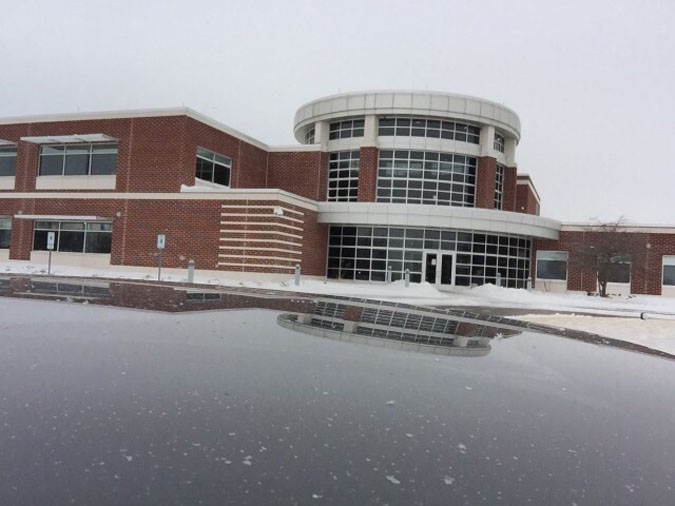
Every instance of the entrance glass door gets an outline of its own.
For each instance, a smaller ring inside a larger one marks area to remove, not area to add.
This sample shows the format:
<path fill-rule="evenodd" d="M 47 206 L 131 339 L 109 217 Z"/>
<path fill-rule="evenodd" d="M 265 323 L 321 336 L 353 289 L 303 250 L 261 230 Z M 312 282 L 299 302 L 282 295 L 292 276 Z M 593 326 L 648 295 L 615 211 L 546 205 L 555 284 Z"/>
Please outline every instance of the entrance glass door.
<path fill-rule="evenodd" d="M 454 285 L 455 278 L 454 265 L 454 254 L 437 251 L 424 251 L 424 280 L 430 284 L 451 286 Z"/>
<path fill-rule="evenodd" d="M 441 266 L 440 275 L 440 285 L 454 285 L 454 254 L 442 254 Z"/>
<path fill-rule="evenodd" d="M 425 261 L 424 265 L 425 269 L 425 274 L 424 278 L 426 282 L 433 284 L 437 284 L 437 271 L 438 273 L 437 264 L 438 257 L 437 253 L 425 252 Z"/>

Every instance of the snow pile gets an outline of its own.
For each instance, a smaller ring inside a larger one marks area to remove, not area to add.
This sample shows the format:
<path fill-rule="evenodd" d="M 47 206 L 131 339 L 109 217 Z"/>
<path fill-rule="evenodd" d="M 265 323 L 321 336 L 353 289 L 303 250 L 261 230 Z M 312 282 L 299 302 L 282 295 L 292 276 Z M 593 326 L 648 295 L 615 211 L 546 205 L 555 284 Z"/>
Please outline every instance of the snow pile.
<path fill-rule="evenodd" d="M 549 310 L 558 310 L 565 309 L 576 312 L 580 309 L 633 312 L 633 316 L 640 312 L 646 311 L 675 314 L 675 297 L 669 297 L 642 295 L 618 296 L 604 298 L 578 293 L 555 293 L 524 290 L 520 289 L 499 287 L 492 285 L 484 285 L 468 290 L 462 294 L 466 305 L 485 305 L 495 307 L 512 307 L 533 308 Z M 592 311 L 601 313 L 603 311 Z"/>
<path fill-rule="evenodd" d="M 644 320 L 632 318 L 561 314 L 543 315 L 537 314 L 523 316 L 519 315 L 514 318 L 540 324 L 549 325 L 594 333 L 606 337 L 627 341 L 670 353 L 675 355 L 675 320 L 661 319 L 652 319 Z"/>

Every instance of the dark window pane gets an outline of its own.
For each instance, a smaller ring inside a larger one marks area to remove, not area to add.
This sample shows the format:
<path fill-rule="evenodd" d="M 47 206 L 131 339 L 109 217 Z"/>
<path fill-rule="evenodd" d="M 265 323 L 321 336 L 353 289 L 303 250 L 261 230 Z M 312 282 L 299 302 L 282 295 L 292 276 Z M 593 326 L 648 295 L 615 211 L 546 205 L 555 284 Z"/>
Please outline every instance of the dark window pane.
<path fill-rule="evenodd" d="M 671 286 L 675 286 L 675 265 L 664 265 L 663 270 L 663 285 Z"/>
<path fill-rule="evenodd" d="M 92 155 L 91 170 L 91 175 L 112 175 L 116 174 L 117 157 L 117 153 L 103 154 L 97 154 L 94 150 L 94 154 Z"/>
<path fill-rule="evenodd" d="M 63 155 L 44 155 L 40 157 L 40 162 L 39 175 L 63 175 Z"/>
<path fill-rule="evenodd" d="M 89 153 L 78 153 L 76 154 L 67 154 L 65 164 L 65 175 L 87 175 L 89 168 Z"/>
<path fill-rule="evenodd" d="M 196 166 L 196 177 L 208 181 L 213 181 L 213 163 L 202 159 L 197 157 Z"/>
<path fill-rule="evenodd" d="M 112 234 L 108 232 L 91 232 L 87 231 L 86 238 L 85 253 L 110 253 L 111 249 Z"/>
<path fill-rule="evenodd" d="M 566 280 L 567 270 L 567 262 L 554 260 L 538 260 L 537 263 L 536 276 L 541 279 L 562 280 Z"/>
<path fill-rule="evenodd" d="M 1 229 L 0 229 L 0 248 L 5 249 L 10 248 L 11 230 Z"/>
<path fill-rule="evenodd" d="M 17 152 L 16 148 L 0 148 L 0 176 L 15 176 Z"/>
<path fill-rule="evenodd" d="M 214 170 L 214 177 L 213 182 L 222 185 L 229 186 L 230 182 L 230 169 L 222 166 L 215 165 Z"/>
<path fill-rule="evenodd" d="M 59 235 L 58 247 L 58 251 L 67 252 L 83 252 L 84 242 L 84 231 L 61 231 Z"/>
<path fill-rule="evenodd" d="M 47 237 L 48 231 L 44 230 L 36 230 L 34 233 L 34 237 L 33 250 L 40 251 L 47 251 Z M 57 238 L 58 240 L 58 232 L 56 232 Z"/>
<path fill-rule="evenodd" d="M 621 283 L 630 283 L 630 263 L 622 263 L 620 264 L 610 264 L 608 271 L 608 282 Z"/>

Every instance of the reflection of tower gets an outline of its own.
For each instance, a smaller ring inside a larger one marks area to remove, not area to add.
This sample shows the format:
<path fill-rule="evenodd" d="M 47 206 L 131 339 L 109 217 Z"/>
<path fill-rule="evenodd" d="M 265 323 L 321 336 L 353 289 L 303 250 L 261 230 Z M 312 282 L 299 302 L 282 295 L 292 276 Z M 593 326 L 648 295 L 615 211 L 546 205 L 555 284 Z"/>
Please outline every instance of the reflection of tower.
<path fill-rule="evenodd" d="M 325 337 L 386 347 L 442 354 L 473 356 L 486 355 L 490 349 L 490 339 L 499 334 L 511 334 L 518 333 L 482 323 L 477 323 L 468 318 L 451 316 L 442 311 L 398 304 L 372 301 L 358 302 L 351 301 L 339 302 L 319 300 L 312 313 L 302 314 L 285 314 L 278 317 L 278 322 L 284 327 Z"/>

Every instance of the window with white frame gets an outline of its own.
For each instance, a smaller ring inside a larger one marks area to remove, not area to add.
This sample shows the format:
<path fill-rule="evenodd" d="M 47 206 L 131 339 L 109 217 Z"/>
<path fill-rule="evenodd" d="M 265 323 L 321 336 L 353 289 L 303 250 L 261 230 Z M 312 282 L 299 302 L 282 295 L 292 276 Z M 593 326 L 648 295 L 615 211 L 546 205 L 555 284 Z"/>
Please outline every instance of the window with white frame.
<path fill-rule="evenodd" d="M 5 217 L 0 217 L 0 249 L 7 249 L 10 247 L 11 231 L 11 218 Z"/>
<path fill-rule="evenodd" d="M 495 189 L 494 204 L 494 208 L 499 210 L 503 209 L 503 197 L 504 175 L 505 167 L 499 164 L 498 163 L 496 170 L 496 180 Z"/>
<path fill-rule="evenodd" d="M 112 175 L 116 174 L 118 146 L 116 143 L 90 143 L 86 144 L 46 145 L 40 146 L 39 176 L 72 176 L 95 175 Z"/>
<path fill-rule="evenodd" d="M 536 254 L 536 278 L 544 280 L 559 280 L 564 281 L 567 279 L 568 257 L 568 252 L 564 251 L 551 251 L 539 250 Z"/>
<path fill-rule="evenodd" d="M 476 158 L 456 154 L 421 151 L 395 150 L 381 150 L 379 154 L 377 186 L 377 202 L 458 206 L 463 207 L 473 207 L 475 198 Z"/>
<path fill-rule="evenodd" d="M 406 117 L 380 117 L 379 122 L 378 136 L 405 136 L 439 138 L 467 142 L 478 144 L 480 137 L 480 127 L 461 122 L 448 121 L 437 119 Z"/>
<path fill-rule="evenodd" d="M 13 146 L 8 147 L 0 147 L 0 176 L 14 176 L 16 171 L 17 153 L 17 147 Z"/>
<path fill-rule="evenodd" d="M 675 286 L 675 255 L 664 255 L 662 258 L 663 267 L 662 280 L 663 286 Z"/>
<path fill-rule="evenodd" d="M 329 130 L 329 139 L 332 140 L 343 138 L 360 137 L 364 137 L 364 118 L 356 119 L 344 120 L 330 123 Z"/>
<path fill-rule="evenodd" d="M 313 144 L 315 141 L 315 129 L 313 128 L 309 130 L 308 130 L 305 135 L 305 143 L 308 144 Z"/>
<path fill-rule="evenodd" d="M 495 150 L 504 153 L 505 149 L 505 138 L 501 135 L 495 132 L 493 146 Z"/>
<path fill-rule="evenodd" d="M 33 250 L 38 251 L 46 251 L 48 232 L 55 232 L 54 251 L 81 253 L 110 253 L 112 241 L 112 222 L 89 222 L 77 221 L 73 222 L 63 221 L 36 221 L 34 227 Z"/>
<path fill-rule="evenodd" d="M 196 156 L 196 178 L 225 186 L 230 186 L 231 171 L 232 163 L 230 158 L 198 146 Z"/>
<path fill-rule="evenodd" d="M 328 201 L 357 201 L 358 193 L 358 183 L 360 160 L 360 152 L 356 150 L 354 151 L 345 151 L 330 153 L 329 162 L 328 185 Z"/>

